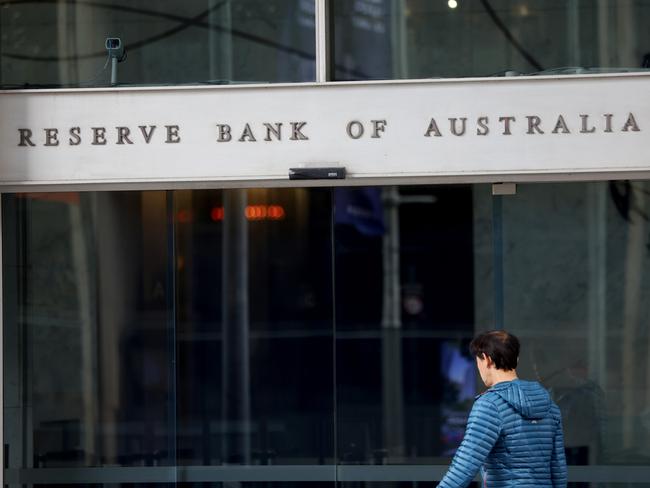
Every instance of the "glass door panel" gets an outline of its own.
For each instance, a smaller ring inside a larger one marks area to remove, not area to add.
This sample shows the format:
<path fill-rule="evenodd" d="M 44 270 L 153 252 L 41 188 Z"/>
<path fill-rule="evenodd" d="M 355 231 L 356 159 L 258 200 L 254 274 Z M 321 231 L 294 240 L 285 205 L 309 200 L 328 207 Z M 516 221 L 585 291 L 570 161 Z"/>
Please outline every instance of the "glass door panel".
<path fill-rule="evenodd" d="M 228 482 L 308 482 L 313 485 L 334 482 L 334 421 L 331 190 L 259 190 L 42 194 L 12 195 L 3 198 L 4 272 L 5 442 L 8 462 L 4 480 L 10 485 L 93 485 L 202 483 L 204 487 Z"/>
<path fill-rule="evenodd" d="M 15 194 L 3 196 L 4 429 L 6 467 L 4 483 L 10 486 L 220 486 L 226 483 L 324 486 L 334 484 L 433 484 L 444 472 L 463 435 L 466 416 L 481 386 L 466 344 L 478 331 L 502 326 L 521 337 L 520 377 L 539 380 L 550 390 L 564 417 L 567 457 L 571 465 L 608 465 L 608 471 L 570 471 L 571 486 L 645 479 L 648 387 L 644 363 L 647 354 L 650 287 L 648 181 L 627 182 L 518 185 L 516 195 L 492 196 L 489 185 L 419 186 L 323 189 L 277 189 Z"/>
<path fill-rule="evenodd" d="M 650 331 L 647 326 L 650 315 L 650 260 L 649 245 L 650 185 L 644 181 L 521 185 L 515 195 L 503 197 L 503 222 L 504 326 L 522 338 L 523 354 L 520 361 L 522 373 L 540 381 L 551 391 L 563 414 L 567 461 L 573 465 L 649 465 L 649 423 L 650 378 L 647 374 L 650 345 Z"/>
<path fill-rule="evenodd" d="M 344 485 L 354 485 L 353 479 L 388 482 L 397 479 L 415 482 L 423 479 L 416 468 L 410 475 L 396 466 L 380 473 L 375 464 L 404 465 L 424 464 L 446 466 L 461 441 L 467 415 L 479 388 L 473 359 L 469 355 L 467 346 L 477 329 L 490 327 L 492 295 L 491 264 L 492 253 L 490 188 L 486 185 L 467 186 L 421 186 L 346 188 L 335 189 L 335 266 L 338 456 L 342 466 L 339 473 Z M 435 473 L 429 472 L 424 479 L 434 480 Z"/>
<path fill-rule="evenodd" d="M 13 485 L 126 483 L 123 467 L 135 468 L 134 475 L 144 483 L 166 484 L 175 479 L 175 440 L 173 348 L 169 348 L 173 330 L 173 290 L 169 270 L 168 227 L 166 217 L 167 195 L 163 192 L 80 193 L 15 194 L 3 196 L 4 413 L 5 483 Z"/>
<path fill-rule="evenodd" d="M 241 466 L 255 466 L 256 479 L 282 482 L 318 480 L 332 482 L 335 475 L 334 458 L 333 411 L 334 405 L 331 189 L 255 189 L 232 190 L 179 191 L 174 194 L 177 292 L 178 464 L 190 477 L 202 472 L 203 480 L 217 482 L 235 476 L 238 481 L 253 481 L 249 478 L 237 478 L 242 473 Z"/>

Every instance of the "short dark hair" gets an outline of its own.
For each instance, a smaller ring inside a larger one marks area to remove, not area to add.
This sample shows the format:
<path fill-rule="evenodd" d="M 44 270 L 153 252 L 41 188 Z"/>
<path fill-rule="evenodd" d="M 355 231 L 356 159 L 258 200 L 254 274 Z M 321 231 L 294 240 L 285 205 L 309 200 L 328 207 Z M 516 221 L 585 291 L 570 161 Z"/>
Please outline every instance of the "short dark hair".
<path fill-rule="evenodd" d="M 519 357 L 520 343 L 516 336 L 500 329 L 478 334 L 471 342 L 469 348 L 472 356 L 481 358 L 485 356 L 490 357 L 497 369 L 506 371 L 516 369 Z"/>

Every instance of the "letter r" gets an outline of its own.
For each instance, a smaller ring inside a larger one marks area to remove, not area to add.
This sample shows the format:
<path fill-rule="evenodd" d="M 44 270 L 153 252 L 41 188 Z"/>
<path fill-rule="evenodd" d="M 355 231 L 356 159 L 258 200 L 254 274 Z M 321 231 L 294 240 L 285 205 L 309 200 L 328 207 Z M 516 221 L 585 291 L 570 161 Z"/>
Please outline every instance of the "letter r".
<path fill-rule="evenodd" d="M 28 146 L 35 146 L 35 145 L 31 140 L 32 135 L 32 131 L 29 129 L 25 129 L 19 128 L 20 141 L 18 145 L 23 147 Z"/>

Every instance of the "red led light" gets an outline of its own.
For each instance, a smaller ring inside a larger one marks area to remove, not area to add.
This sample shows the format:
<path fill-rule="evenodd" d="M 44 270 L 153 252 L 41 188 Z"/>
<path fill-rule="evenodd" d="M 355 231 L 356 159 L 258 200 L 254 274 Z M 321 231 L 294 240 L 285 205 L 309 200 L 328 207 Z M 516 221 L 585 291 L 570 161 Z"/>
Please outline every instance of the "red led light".
<path fill-rule="evenodd" d="M 285 212 L 283 207 L 279 205 L 270 205 L 268 208 L 268 218 L 271 220 L 280 220 L 284 218 L 285 216 Z"/>
<path fill-rule="evenodd" d="M 268 212 L 267 206 L 263 205 L 250 205 L 246 207 L 245 213 L 247 220 L 263 220 L 267 218 Z"/>
<path fill-rule="evenodd" d="M 275 220 L 281 220 L 285 218 L 286 214 L 284 207 L 280 205 L 260 205 L 248 205 L 245 209 L 245 218 L 250 221 Z M 213 207 L 210 212 L 210 217 L 213 222 L 219 222 L 224 220 L 224 207 Z M 180 217 L 176 217 L 181 221 Z"/>
<path fill-rule="evenodd" d="M 224 218 L 224 208 L 222 207 L 213 207 L 211 210 L 210 216 L 212 221 L 216 222 L 218 221 L 222 221 Z"/>

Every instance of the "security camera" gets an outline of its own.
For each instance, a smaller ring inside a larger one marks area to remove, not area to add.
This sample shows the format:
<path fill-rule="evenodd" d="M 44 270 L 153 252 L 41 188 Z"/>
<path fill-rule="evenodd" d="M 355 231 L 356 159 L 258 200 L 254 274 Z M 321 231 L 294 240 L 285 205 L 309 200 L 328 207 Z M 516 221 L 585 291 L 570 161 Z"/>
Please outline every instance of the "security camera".
<path fill-rule="evenodd" d="M 105 47 L 108 53 L 111 58 L 117 58 L 118 61 L 122 61 L 124 54 L 124 48 L 122 42 L 120 38 L 106 38 L 105 43 Z"/>
<path fill-rule="evenodd" d="M 109 50 L 117 50 L 121 48 L 121 39 L 119 38 L 107 38 L 105 42 L 106 49 Z"/>

